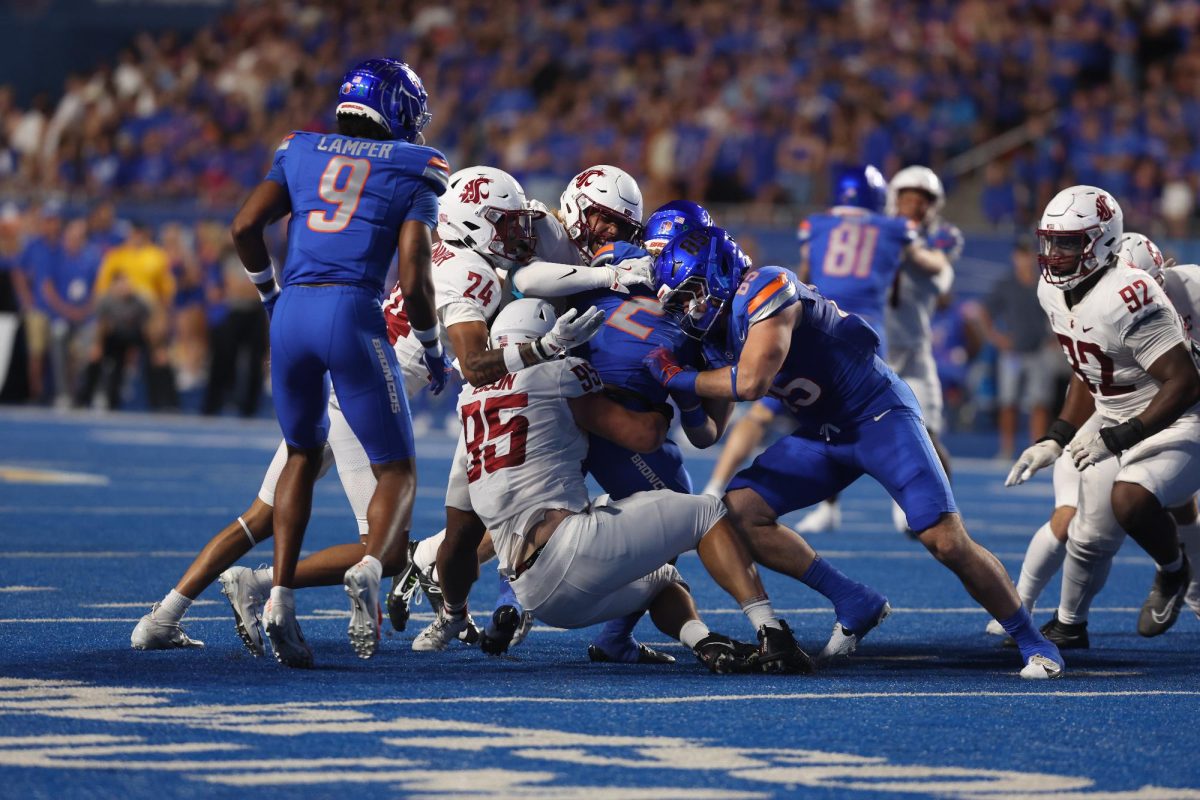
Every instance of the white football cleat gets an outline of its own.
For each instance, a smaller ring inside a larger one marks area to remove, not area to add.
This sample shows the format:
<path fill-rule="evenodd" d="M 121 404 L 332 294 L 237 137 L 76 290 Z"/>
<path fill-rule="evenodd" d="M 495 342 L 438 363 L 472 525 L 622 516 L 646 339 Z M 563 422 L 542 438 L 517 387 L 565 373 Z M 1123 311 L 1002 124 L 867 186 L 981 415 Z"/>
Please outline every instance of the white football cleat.
<path fill-rule="evenodd" d="M 890 604 L 885 601 L 874 620 L 862 633 L 855 633 L 835 621 L 830 639 L 817 657 L 817 663 L 824 663 L 835 659 L 847 657 L 853 653 L 862 639 L 871 631 L 885 620 L 893 612 Z"/>
<path fill-rule="evenodd" d="M 840 527 L 841 523 L 840 507 L 837 502 L 823 501 L 792 527 L 796 532 L 802 534 L 808 534 L 832 531 Z"/>
<path fill-rule="evenodd" d="M 460 639 L 467 640 L 475 625 L 469 613 L 461 616 L 452 616 L 442 612 L 413 640 L 412 650 L 422 652 L 433 652 L 445 650 L 453 640 Z M 478 641 L 478 635 L 477 630 L 473 640 Z"/>
<path fill-rule="evenodd" d="M 257 658 L 265 654 L 262 623 L 263 606 L 269 593 L 269 585 L 265 593 L 253 570 L 241 566 L 228 569 L 219 576 L 222 594 L 226 597 L 233 611 L 237 632 L 246 649 Z"/>
<path fill-rule="evenodd" d="M 187 648 L 203 648 L 204 642 L 191 639 L 181 628 L 179 622 L 170 623 L 159 619 L 156 614 L 160 607 L 160 603 L 155 603 L 150 612 L 141 618 L 131 634 L 131 648 L 139 650 L 157 650 Z"/>
<path fill-rule="evenodd" d="M 520 644 L 526 639 L 534 624 L 534 617 L 532 612 L 526 610 L 522 612 L 521 621 L 513 636 L 509 646 L 514 647 Z"/>
<path fill-rule="evenodd" d="M 380 581 L 363 561 L 347 570 L 344 577 L 344 587 L 351 604 L 351 615 L 348 630 L 351 645 L 358 657 L 365 659 L 371 658 L 377 651 L 380 639 Z"/>
<path fill-rule="evenodd" d="M 295 616 L 294 609 L 275 604 L 268 598 L 263 614 L 264 628 L 267 638 L 271 641 L 272 650 L 278 662 L 286 666 L 297 668 L 311 668 L 313 664 L 313 654 L 303 636 Z"/>
<path fill-rule="evenodd" d="M 1008 634 L 1000 623 L 996 619 L 990 619 L 984 631 L 989 635 L 996 636 L 1007 636 Z"/>
<path fill-rule="evenodd" d="M 1064 667 L 1045 655 L 1038 654 L 1031 656 L 1025 666 L 1020 672 L 1020 677 L 1029 680 L 1044 680 L 1061 678 L 1064 673 Z"/>

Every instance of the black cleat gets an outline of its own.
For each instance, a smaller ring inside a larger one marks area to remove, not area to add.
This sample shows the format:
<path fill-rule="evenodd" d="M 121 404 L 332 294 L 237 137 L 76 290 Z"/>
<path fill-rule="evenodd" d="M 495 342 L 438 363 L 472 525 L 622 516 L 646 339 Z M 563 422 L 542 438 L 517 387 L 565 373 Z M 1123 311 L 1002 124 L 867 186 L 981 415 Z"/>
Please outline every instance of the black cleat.
<path fill-rule="evenodd" d="M 1061 650 L 1072 649 L 1088 649 L 1090 645 L 1087 629 L 1087 623 L 1068 624 L 1060 621 L 1056 613 L 1051 619 L 1040 628 L 1041 633 Z"/>
<path fill-rule="evenodd" d="M 521 623 L 521 614 L 513 605 L 502 605 L 493 612 L 491 621 L 479 635 L 479 645 L 482 651 L 489 655 L 496 656 L 502 655 L 507 651 L 517 630 Z"/>
<path fill-rule="evenodd" d="M 754 663 L 760 671 L 771 673 L 800 674 L 811 674 L 817 670 L 813 659 L 798 646 L 791 631 L 786 622 L 779 620 L 780 628 L 766 626 L 760 627 L 757 634 L 759 642 Z"/>
<path fill-rule="evenodd" d="M 755 668 L 757 664 L 758 648 L 752 645 L 734 640 L 717 633 L 711 633 L 695 645 L 693 652 L 698 660 L 716 674 L 745 673 Z"/>
<path fill-rule="evenodd" d="M 1138 617 L 1137 632 L 1144 637 L 1154 637 L 1166 632 L 1174 625 L 1184 605 L 1184 596 L 1187 591 L 1191 577 L 1190 565 L 1185 553 L 1181 569 L 1168 573 L 1158 569 L 1151 589 Z"/>
<path fill-rule="evenodd" d="M 418 571 L 413 560 L 416 543 L 410 542 L 408 550 L 408 560 L 403 570 L 392 578 L 391 588 L 385 599 L 385 605 L 393 629 L 398 632 L 404 631 L 410 618 L 410 606 L 420 584 L 418 577 Z"/>
<path fill-rule="evenodd" d="M 676 660 L 672 655 L 658 651 L 642 643 L 638 643 L 638 653 L 635 662 L 621 662 L 609 656 L 607 652 L 595 644 L 589 645 L 587 651 L 589 659 L 593 662 L 602 663 L 634 663 L 646 665 L 655 665 L 674 664 Z"/>

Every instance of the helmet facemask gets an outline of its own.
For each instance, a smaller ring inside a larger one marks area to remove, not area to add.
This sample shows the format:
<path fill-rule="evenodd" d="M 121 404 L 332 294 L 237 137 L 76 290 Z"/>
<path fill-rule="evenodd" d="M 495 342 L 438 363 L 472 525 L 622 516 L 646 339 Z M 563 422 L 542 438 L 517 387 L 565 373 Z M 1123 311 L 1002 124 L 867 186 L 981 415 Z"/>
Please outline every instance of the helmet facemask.
<path fill-rule="evenodd" d="M 582 223 L 579 227 L 579 237 L 574 243 L 587 255 L 594 255 L 597 249 L 611 242 L 624 241 L 636 244 L 640 242 L 642 229 L 640 222 L 624 215 L 613 209 L 595 202 L 582 193 L 578 198 L 579 214 Z M 596 228 L 606 223 L 616 228 L 616 233 L 612 235 L 598 235 Z"/>
<path fill-rule="evenodd" d="M 1038 253 L 1037 260 L 1042 274 L 1047 283 L 1063 289 L 1071 287 L 1093 272 L 1098 266 L 1093 250 L 1095 243 L 1103 233 L 1098 225 L 1083 229 L 1067 231 L 1042 229 L 1037 230 Z"/>
<path fill-rule="evenodd" d="M 665 312 L 679 320 L 684 331 L 689 337 L 698 340 L 703 339 L 717 322 L 724 308 L 725 302 L 713 296 L 709 291 L 706 277 L 694 275 L 686 279 L 673 289 L 665 285 L 660 288 L 658 296 Z"/>
<path fill-rule="evenodd" d="M 534 225 L 535 221 L 545 216 L 544 212 L 527 209 L 503 209 L 488 205 L 481 212 L 482 217 L 493 225 L 494 231 L 493 239 L 486 246 L 490 253 L 519 265 L 528 264 L 536 255 L 537 237 Z"/>

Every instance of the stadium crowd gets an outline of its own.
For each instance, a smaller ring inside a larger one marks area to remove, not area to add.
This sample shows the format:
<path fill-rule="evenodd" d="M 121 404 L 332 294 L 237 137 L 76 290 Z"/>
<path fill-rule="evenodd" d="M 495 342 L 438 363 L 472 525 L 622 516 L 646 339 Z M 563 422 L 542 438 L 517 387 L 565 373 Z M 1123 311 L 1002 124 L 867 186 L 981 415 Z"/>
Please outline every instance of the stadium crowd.
<path fill-rule="evenodd" d="M 1029 138 L 985 167 L 978 216 L 1003 229 L 1027 225 L 1057 187 L 1072 182 L 1104 184 L 1120 197 L 1131 229 L 1179 235 L 1195 219 L 1200 173 L 1200 50 L 1190 48 L 1200 15 L 1195 4 L 1024 0 L 940 2 L 677 3 L 618 0 L 598 5 L 549 3 L 326 2 L 239 3 L 193 36 L 142 34 L 111 63 L 67 78 L 61 95 L 19 102 L 12 87 L 0 87 L 0 190 L 23 201 L 0 218 L 0 268 L 24 274 L 26 290 L 12 301 L 35 318 L 29 337 L 31 393 L 45 402 L 86 403 L 102 383 L 113 404 L 128 349 L 143 351 L 147 373 L 166 367 L 183 390 L 210 378 L 204 409 L 216 412 L 238 383 L 237 409 L 254 414 L 264 344 L 253 292 L 231 267 L 223 223 L 233 203 L 262 177 L 271 147 L 291 129 L 327 130 L 331 124 L 327 89 L 348 64 L 378 51 L 403 55 L 427 82 L 435 115 L 425 135 L 457 164 L 496 164 L 522 180 L 532 196 L 552 199 L 582 163 L 621 163 L 639 176 L 649 207 L 675 197 L 739 206 L 750 220 L 794 219 L 824 201 L 830 170 L 842 162 L 875 162 L 888 174 L 910 162 L 941 166 L 994 136 L 1024 124 Z M 75 271 L 100 275 L 107 249 L 139 250 L 137 276 L 148 262 L 165 276 L 155 287 L 132 280 L 146 308 L 105 298 L 131 291 L 123 279 L 92 282 L 82 296 L 65 281 L 50 300 L 31 271 L 59 236 Z M 130 245 L 109 201 L 155 203 L 168 199 L 192 208 L 186 223 L 150 230 Z M 159 371 L 150 404 L 170 408 L 177 401 L 166 373 Z M 83 336 L 85 316 L 116 320 L 98 336 Z M 58 199 L 79 219 L 63 218 Z"/>

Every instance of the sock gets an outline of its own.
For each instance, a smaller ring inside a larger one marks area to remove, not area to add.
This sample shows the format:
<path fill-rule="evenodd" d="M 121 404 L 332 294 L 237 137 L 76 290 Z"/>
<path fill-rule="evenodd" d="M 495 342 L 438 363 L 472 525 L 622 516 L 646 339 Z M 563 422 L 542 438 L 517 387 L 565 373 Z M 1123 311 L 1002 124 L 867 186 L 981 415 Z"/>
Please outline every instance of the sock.
<path fill-rule="evenodd" d="M 463 601 L 462 603 L 456 603 L 446 602 L 444 606 L 447 616 L 454 617 L 466 616 L 467 606 L 467 602 Z"/>
<path fill-rule="evenodd" d="M 445 529 L 438 533 L 417 543 L 412 556 L 413 561 L 418 570 L 425 572 L 435 565 L 438 550 L 445 537 Z"/>
<path fill-rule="evenodd" d="M 770 600 L 765 597 L 759 597 L 742 604 L 742 609 L 755 631 L 765 627 L 781 628 L 779 620 L 775 613 Z"/>
<path fill-rule="evenodd" d="M 383 565 L 376 557 L 369 555 L 365 555 L 359 564 L 369 571 L 376 581 L 382 581 Z"/>
<path fill-rule="evenodd" d="M 294 597 L 292 588 L 280 586 L 273 586 L 270 592 L 270 602 L 273 607 L 279 607 L 294 610 Z"/>
<path fill-rule="evenodd" d="M 690 649 L 693 649 L 702 640 L 710 635 L 710 630 L 703 622 L 697 619 L 693 619 L 685 622 L 681 628 L 678 637 L 680 642 Z"/>
<path fill-rule="evenodd" d="M 1179 571 L 1183 565 L 1183 551 L 1181 549 L 1177 557 L 1172 561 L 1166 564 L 1156 564 L 1157 569 L 1161 572 L 1172 573 Z"/>
<path fill-rule="evenodd" d="M 645 612 L 641 610 L 610 620 L 604 625 L 600 633 L 593 642 L 610 656 L 618 657 L 622 654 L 618 650 L 632 650 L 636 652 L 636 644 L 631 634 Z"/>
<path fill-rule="evenodd" d="M 1066 556 L 1066 542 L 1060 542 L 1051 531 L 1050 523 L 1046 522 L 1036 531 L 1029 544 L 1022 564 L 1017 589 L 1022 602 L 1026 609 L 1032 612 L 1042 592 L 1061 567 Z"/>
<path fill-rule="evenodd" d="M 189 598 L 172 589 L 161 602 L 156 616 L 161 622 L 176 623 L 182 618 L 193 601 Z"/>
<path fill-rule="evenodd" d="M 1072 541 L 1068 541 L 1066 559 L 1063 566 L 1062 589 L 1057 615 L 1060 621 L 1067 624 L 1087 623 L 1091 602 L 1104 586 L 1111 568 L 1113 553 L 1103 554 L 1090 551 Z"/>
<path fill-rule="evenodd" d="M 1022 606 L 1010 617 L 999 622 L 1017 644 L 1022 654 L 1026 658 L 1034 652 L 1042 652 L 1042 647 L 1047 641 L 1034 624 L 1030 612 Z"/>
<path fill-rule="evenodd" d="M 839 604 L 852 599 L 858 594 L 862 587 L 859 583 L 850 579 L 818 555 L 801 578 L 802 582 L 827 598 L 832 602 L 836 610 Z"/>

